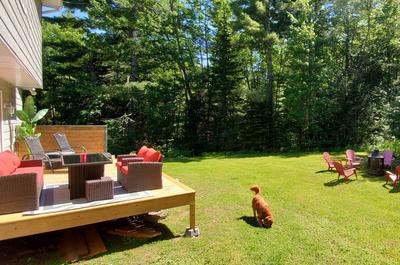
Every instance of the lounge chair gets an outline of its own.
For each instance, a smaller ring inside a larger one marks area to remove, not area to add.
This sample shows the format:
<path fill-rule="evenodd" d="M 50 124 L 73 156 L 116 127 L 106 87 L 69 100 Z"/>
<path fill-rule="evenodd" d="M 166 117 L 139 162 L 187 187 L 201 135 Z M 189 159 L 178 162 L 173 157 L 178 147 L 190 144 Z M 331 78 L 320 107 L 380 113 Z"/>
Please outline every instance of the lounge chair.
<path fill-rule="evenodd" d="M 326 170 L 330 170 L 334 168 L 335 168 L 333 162 L 333 161 L 329 153 L 328 152 L 324 152 L 323 154 L 323 158 L 324 158 L 328 166 L 328 169 Z"/>
<path fill-rule="evenodd" d="M 60 151 L 62 155 L 74 154 L 76 153 L 74 149 L 71 147 L 65 134 L 63 133 L 56 133 L 52 135 L 55 139 L 59 147 Z M 83 146 L 81 147 L 84 151 L 85 150 Z"/>
<path fill-rule="evenodd" d="M 30 158 L 31 159 L 38 160 L 42 160 L 49 169 L 53 170 L 53 169 L 62 167 L 61 157 L 61 153 L 59 152 L 45 152 L 42 146 L 39 138 L 35 136 L 27 136 L 29 137 L 24 137 L 24 139 L 30 151 L 30 154 L 27 154 L 22 157 L 23 160 Z"/>
<path fill-rule="evenodd" d="M 384 161 L 384 167 L 390 167 L 392 170 L 393 161 L 394 163 L 393 151 L 387 150 L 386 149 L 383 153 Z"/>
<path fill-rule="evenodd" d="M 356 168 L 360 167 L 362 162 L 362 158 L 358 157 L 355 154 L 355 152 L 356 151 L 348 149 L 350 150 L 346 150 L 346 162 L 348 162 L 349 167 L 352 168 Z"/>
<path fill-rule="evenodd" d="M 358 178 L 356 168 L 353 168 L 345 169 L 343 165 L 340 161 L 334 161 L 333 163 L 335 168 L 338 173 L 338 181 L 340 177 L 340 176 L 344 176 L 345 181 L 347 181 L 348 180 L 350 176 L 355 175 L 357 180 Z"/>
<path fill-rule="evenodd" d="M 394 187 L 397 187 L 397 185 L 400 180 L 400 166 L 397 166 L 395 169 L 395 173 L 390 172 L 392 171 L 387 171 L 385 172 L 386 178 L 386 183 L 387 185 L 388 181 L 392 181 Z"/>

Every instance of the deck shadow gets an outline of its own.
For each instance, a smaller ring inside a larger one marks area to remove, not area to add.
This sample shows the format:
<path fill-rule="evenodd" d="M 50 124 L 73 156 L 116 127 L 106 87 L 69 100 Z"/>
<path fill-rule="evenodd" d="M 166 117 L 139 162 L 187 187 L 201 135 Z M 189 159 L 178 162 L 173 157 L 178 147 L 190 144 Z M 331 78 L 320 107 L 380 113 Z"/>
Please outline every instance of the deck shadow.
<path fill-rule="evenodd" d="M 105 253 L 98 256 L 104 256 L 123 251 L 136 248 L 144 245 L 159 241 L 170 240 L 181 238 L 181 235 L 174 235 L 167 225 L 160 223 L 156 224 L 148 224 L 148 226 L 153 228 L 156 230 L 161 232 L 161 235 L 154 238 L 150 239 L 141 240 L 132 238 L 124 238 L 119 236 L 113 235 L 108 234 L 104 232 L 101 233 L 106 245 L 109 250 Z"/>
<path fill-rule="evenodd" d="M 51 260 L 51 264 L 57 265 L 66 264 L 66 261 L 62 259 L 57 249 L 58 241 L 62 230 L 39 234 L 7 240 L 0 242 L 0 254 L 2 258 L 0 264 L 42 264 L 42 260 Z M 77 263 L 86 260 L 90 260 L 99 257 L 135 248 L 158 241 L 174 239 L 180 237 L 173 234 L 171 230 L 164 224 L 160 223 L 148 225 L 161 232 L 160 236 L 151 239 L 141 240 L 130 238 L 125 238 L 113 235 L 107 234 L 104 228 L 105 221 L 104 223 L 95 224 L 108 249 L 106 253 L 89 258 L 90 257 L 81 257 Z"/>
<path fill-rule="evenodd" d="M 11 239 L 0 242 L 0 251 L 1 259 L 0 264 L 24 264 L 38 262 L 45 260 L 52 260 L 53 264 L 65 264 L 65 261 L 61 261 L 57 254 L 57 244 L 58 232 L 56 231 L 44 233 Z"/>

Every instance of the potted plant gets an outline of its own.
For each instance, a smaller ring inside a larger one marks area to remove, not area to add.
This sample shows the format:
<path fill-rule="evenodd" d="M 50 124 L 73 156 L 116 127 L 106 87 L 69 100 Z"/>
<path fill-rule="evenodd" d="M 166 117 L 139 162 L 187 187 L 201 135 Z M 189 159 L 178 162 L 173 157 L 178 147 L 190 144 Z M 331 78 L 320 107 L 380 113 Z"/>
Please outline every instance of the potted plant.
<path fill-rule="evenodd" d="M 41 133 L 36 133 L 37 122 L 43 118 L 47 113 L 49 109 L 44 109 L 37 111 L 34 101 L 33 96 L 29 96 L 24 100 L 23 110 L 17 110 L 16 113 L 17 117 L 22 121 L 21 125 L 16 127 L 17 135 L 17 140 L 23 140 L 24 137 L 29 136 L 35 136 L 40 137 Z M 26 147 L 27 152 L 30 153 L 30 149 Z"/>

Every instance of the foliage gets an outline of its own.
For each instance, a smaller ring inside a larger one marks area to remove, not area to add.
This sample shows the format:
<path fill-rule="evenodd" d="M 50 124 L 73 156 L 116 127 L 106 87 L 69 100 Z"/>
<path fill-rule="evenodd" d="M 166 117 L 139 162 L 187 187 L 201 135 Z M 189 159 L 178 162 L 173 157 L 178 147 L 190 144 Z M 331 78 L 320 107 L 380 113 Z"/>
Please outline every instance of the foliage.
<path fill-rule="evenodd" d="M 123 152 L 125 147 L 119 147 L 118 142 L 130 145 L 129 149 L 135 149 L 144 142 L 161 147 L 165 150 L 188 150 L 194 153 L 219 151 L 258 150 L 283 150 L 345 147 L 376 143 L 378 139 L 400 138 L 399 120 L 400 26 L 399 0 L 363 1 L 300 0 L 270 1 L 242 0 L 152 0 L 138 1 L 116 0 L 87 0 L 68 3 L 64 16 L 46 19 L 43 23 L 44 45 L 44 88 L 37 97 L 39 107 L 50 106 L 52 115 L 45 121 L 54 124 L 108 124 L 112 132 L 119 132 L 121 117 L 130 117 L 131 121 L 123 124 L 129 140 L 123 141 L 119 133 L 110 133 L 110 152 Z M 79 9 L 88 16 L 76 16 L 71 10 Z"/>
<path fill-rule="evenodd" d="M 38 121 L 44 118 L 48 111 L 48 109 L 44 109 L 37 111 L 34 100 L 32 96 L 25 97 L 23 108 L 23 110 L 17 110 L 16 114 L 18 118 L 22 121 L 21 125 L 17 126 L 17 136 L 19 139 L 23 139 L 23 137 L 30 136 L 35 136 L 40 137 L 40 133 L 35 133 L 36 127 Z"/>

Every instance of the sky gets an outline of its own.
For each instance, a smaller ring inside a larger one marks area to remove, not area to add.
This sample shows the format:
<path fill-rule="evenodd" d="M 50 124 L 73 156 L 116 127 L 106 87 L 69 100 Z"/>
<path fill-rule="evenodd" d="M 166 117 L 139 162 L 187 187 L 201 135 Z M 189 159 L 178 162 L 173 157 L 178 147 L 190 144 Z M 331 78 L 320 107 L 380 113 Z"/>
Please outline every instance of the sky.
<path fill-rule="evenodd" d="M 56 17 L 61 16 L 61 15 L 66 13 L 67 11 L 67 9 L 65 8 L 63 8 L 58 11 L 52 12 L 47 14 L 43 14 L 44 17 Z M 86 12 L 83 12 L 79 10 L 74 10 L 73 12 L 74 16 L 81 18 L 84 18 L 88 16 Z M 43 12 L 45 12 L 49 8 L 43 7 Z"/>
<path fill-rule="evenodd" d="M 58 11 L 52 12 L 51 13 L 43 14 L 44 17 L 58 17 L 68 12 L 69 10 L 70 9 L 62 8 Z M 88 16 L 88 14 L 77 9 L 73 10 L 72 11 L 75 17 L 82 18 L 87 18 Z M 95 28 L 91 29 L 90 30 L 90 31 L 98 34 L 104 34 L 105 32 L 105 31 Z M 43 12 L 45 12 L 49 8 L 43 7 Z"/>

